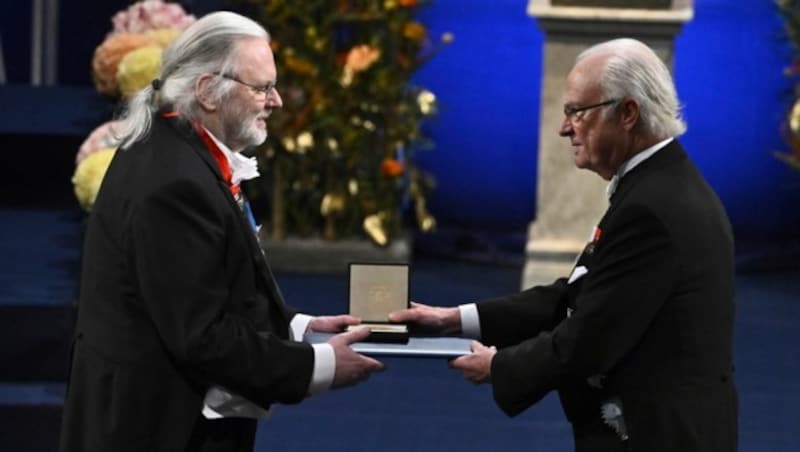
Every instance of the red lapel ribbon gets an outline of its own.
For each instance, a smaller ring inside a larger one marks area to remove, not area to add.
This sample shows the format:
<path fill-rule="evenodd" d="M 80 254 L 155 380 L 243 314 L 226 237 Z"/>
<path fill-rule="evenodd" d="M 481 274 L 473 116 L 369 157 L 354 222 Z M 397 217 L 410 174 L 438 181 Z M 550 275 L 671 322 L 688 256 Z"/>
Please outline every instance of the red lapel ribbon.
<path fill-rule="evenodd" d="M 195 129 L 215 160 L 219 169 L 223 179 L 227 184 L 235 200 L 241 199 L 241 188 L 239 184 L 232 184 L 232 170 L 229 161 L 205 128 L 198 123 L 193 121 L 192 124 Z M 164 118 L 171 118 L 179 116 L 179 112 L 175 111 L 163 113 Z"/>

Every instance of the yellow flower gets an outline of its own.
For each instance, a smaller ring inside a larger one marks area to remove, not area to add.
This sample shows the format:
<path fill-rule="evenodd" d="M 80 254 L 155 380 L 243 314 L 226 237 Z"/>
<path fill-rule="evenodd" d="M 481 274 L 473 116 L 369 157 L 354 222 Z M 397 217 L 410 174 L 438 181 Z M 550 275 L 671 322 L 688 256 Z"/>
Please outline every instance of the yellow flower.
<path fill-rule="evenodd" d="M 304 150 L 308 149 L 314 146 L 314 140 L 313 136 L 310 132 L 306 131 L 298 135 L 296 142 L 298 147 Z"/>
<path fill-rule="evenodd" d="M 116 78 L 121 94 L 125 97 L 130 97 L 146 86 L 154 79 L 159 76 L 162 56 L 162 47 L 150 45 L 139 48 L 130 52 L 123 57 L 118 66 Z"/>
<path fill-rule="evenodd" d="M 165 48 L 171 44 L 180 34 L 182 30 L 175 28 L 160 28 L 147 31 L 143 34 L 163 48 Z"/>
<path fill-rule="evenodd" d="M 291 137 L 286 137 L 282 138 L 282 143 L 284 148 L 287 152 L 292 153 L 296 151 L 297 150 L 297 146 L 295 140 Z"/>
<path fill-rule="evenodd" d="M 334 215 L 343 211 L 345 207 L 345 201 L 344 197 L 340 194 L 336 193 L 326 193 L 323 198 L 320 207 L 320 213 L 323 217 L 327 217 L 331 215 Z"/>
<path fill-rule="evenodd" d="M 382 246 L 386 246 L 388 243 L 388 233 L 384 221 L 387 215 L 383 212 L 379 212 L 365 217 L 362 224 L 363 229 L 371 240 L 377 245 Z"/>
<path fill-rule="evenodd" d="M 105 148 L 93 153 L 84 159 L 77 167 L 73 175 L 72 180 L 75 195 L 81 206 L 86 212 L 90 211 L 96 199 L 100 187 L 105 174 L 115 153 L 115 148 Z"/>
<path fill-rule="evenodd" d="M 348 182 L 348 192 L 353 196 L 354 196 L 358 195 L 359 189 L 359 185 L 357 180 L 355 179 L 350 179 Z"/>
<path fill-rule="evenodd" d="M 789 123 L 791 129 L 794 134 L 800 134 L 800 100 L 797 100 L 794 104 L 789 116 Z"/>
<path fill-rule="evenodd" d="M 412 22 L 414 21 L 405 23 L 403 30 L 403 36 L 407 39 L 418 42 L 424 40 L 426 36 L 427 32 L 425 26 L 418 22 Z"/>

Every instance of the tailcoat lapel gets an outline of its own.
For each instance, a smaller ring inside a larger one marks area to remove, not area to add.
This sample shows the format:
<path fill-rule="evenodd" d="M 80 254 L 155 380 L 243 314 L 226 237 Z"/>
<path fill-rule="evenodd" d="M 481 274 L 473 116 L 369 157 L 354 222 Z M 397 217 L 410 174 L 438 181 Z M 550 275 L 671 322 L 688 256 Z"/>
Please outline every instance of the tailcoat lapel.
<path fill-rule="evenodd" d="M 189 142 L 193 150 L 215 176 L 217 185 L 237 218 L 243 234 L 248 244 L 249 250 L 270 298 L 278 303 L 283 311 L 286 312 L 286 307 L 284 299 L 261 247 L 258 242 L 256 234 L 246 215 L 234 198 L 227 183 L 222 176 L 220 169 L 206 145 L 189 122 L 179 116 L 171 116 L 165 118 L 175 130 Z"/>

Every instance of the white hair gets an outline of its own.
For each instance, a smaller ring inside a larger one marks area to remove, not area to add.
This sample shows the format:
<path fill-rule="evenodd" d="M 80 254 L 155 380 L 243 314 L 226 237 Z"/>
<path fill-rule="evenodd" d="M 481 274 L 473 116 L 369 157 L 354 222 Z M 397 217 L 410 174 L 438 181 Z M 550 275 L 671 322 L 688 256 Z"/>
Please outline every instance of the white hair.
<path fill-rule="evenodd" d="M 650 47 L 635 39 L 621 38 L 598 44 L 584 51 L 577 58 L 576 62 L 595 54 L 608 54 L 599 82 L 601 90 L 610 99 L 634 98 L 640 105 L 640 123 L 644 130 L 660 138 L 677 137 L 686 132 L 686 125 L 680 114 L 681 108 L 671 74 L 663 62 Z"/>
<path fill-rule="evenodd" d="M 251 37 L 269 39 L 267 31 L 253 20 L 237 14 L 225 11 L 208 14 L 190 26 L 164 51 L 160 75 L 155 83 L 160 85 L 157 90 L 153 85 L 148 85 L 129 100 L 121 115 L 123 123 L 118 134 L 121 139 L 121 148 L 127 147 L 134 143 L 143 139 L 148 135 L 151 127 L 153 114 L 161 108 L 168 106 L 189 120 L 194 119 L 198 103 L 194 93 L 194 84 L 201 75 L 210 73 L 225 74 L 235 67 L 237 58 L 236 45 L 240 40 Z M 215 100 L 223 100 L 233 87 L 234 82 L 219 76 L 211 87 L 210 97 Z"/>

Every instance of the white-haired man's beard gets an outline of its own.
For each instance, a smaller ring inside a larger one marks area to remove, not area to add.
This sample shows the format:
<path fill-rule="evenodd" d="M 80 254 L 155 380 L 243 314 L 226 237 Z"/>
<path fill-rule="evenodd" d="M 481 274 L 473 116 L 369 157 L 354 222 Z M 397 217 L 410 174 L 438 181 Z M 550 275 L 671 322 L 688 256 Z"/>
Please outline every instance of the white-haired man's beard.
<path fill-rule="evenodd" d="M 261 109 L 257 111 L 250 111 L 246 108 L 227 104 L 223 109 L 223 121 L 226 138 L 226 143 L 233 151 L 238 151 L 251 146 L 257 146 L 263 143 L 266 139 L 268 134 L 266 122 L 271 113 L 271 109 Z"/>

